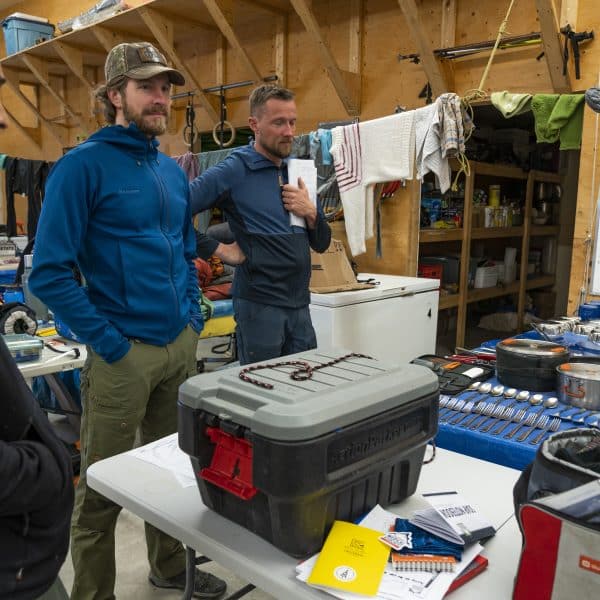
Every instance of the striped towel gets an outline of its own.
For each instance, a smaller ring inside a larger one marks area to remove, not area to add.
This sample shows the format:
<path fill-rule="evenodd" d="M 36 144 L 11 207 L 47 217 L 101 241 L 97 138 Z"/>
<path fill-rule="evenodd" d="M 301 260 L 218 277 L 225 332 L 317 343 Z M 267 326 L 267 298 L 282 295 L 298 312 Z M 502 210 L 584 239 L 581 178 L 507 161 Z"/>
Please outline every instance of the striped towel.
<path fill-rule="evenodd" d="M 337 127 L 332 130 L 332 144 L 330 151 L 333 158 L 339 189 L 342 192 L 353 188 L 362 183 L 362 154 L 360 133 L 358 124 L 354 123 L 347 126 Z"/>

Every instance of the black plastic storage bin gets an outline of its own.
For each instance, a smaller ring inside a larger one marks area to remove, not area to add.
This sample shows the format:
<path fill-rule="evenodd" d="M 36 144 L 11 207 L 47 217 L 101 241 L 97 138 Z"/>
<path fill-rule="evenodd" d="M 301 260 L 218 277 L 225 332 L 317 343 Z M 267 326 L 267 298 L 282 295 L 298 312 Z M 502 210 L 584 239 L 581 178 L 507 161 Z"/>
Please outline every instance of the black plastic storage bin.
<path fill-rule="evenodd" d="M 239 378 L 239 367 L 192 377 L 181 386 L 179 396 L 179 446 L 190 455 L 203 502 L 210 508 L 262 537 L 292 556 L 305 557 L 319 551 L 334 519 L 354 521 L 378 504 L 385 506 L 399 502 L 415 491 L 427 442 L 437 434 L 438 408 L 438 380 L 429 369 L 411 364 L 395 366 L 371 359 L 354 357 L 315 372 L 307 381 L 293 381 L 289 376 L 295 367 L 277 366 L 251 373 L 257 380 L 273 384 L 273 389 L 267 390 Z M 316 351 L 285 357 L 285 360 L 304 360 L 315 366 L 344 355 L 344 351 Z"/>

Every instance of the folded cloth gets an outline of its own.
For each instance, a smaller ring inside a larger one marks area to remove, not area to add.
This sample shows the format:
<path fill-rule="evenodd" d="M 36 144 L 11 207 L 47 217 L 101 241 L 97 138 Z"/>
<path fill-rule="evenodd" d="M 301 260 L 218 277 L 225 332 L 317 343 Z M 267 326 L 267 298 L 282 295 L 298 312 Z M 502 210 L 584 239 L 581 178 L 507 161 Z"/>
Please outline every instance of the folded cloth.
<path fill-rule="evenodd" d="M 503 91 L 499 92 L 495 92 L 491 94 L 491 102 L 501 113 L 506 118 L 510 118 L 529 111 L 531 110 L 531 103 L 533 96 L 527 93 L 511 93 L 507 91 Z"/>
<path fill-rule="evenodd" d="M 538 142 L 552 143 L 560 139 L 560 150 L 578 149 L 581 145 L 581 139 L 583 119 L 583 108 L 584 94 L 538 94 L 533 97 L 531 105 L 535 120 L 535 131 Z"/>
<path fill-rule="evenodd" d="M 548 126 L 548 122 L 553 109 L 559 98 L 559 94 L 535 94 L 532 99 L 531 106 L 534 117 L 536 138 L 538 143 L 552 143 L 558 140 L 559 134 L 559 130 L 551 130 Z"/>
<path fill-rule="evenodd" d="M 596 87 L 592 87 L 585 91 L 585 100 L 587 104 L 590 108 L 596 112 L 600 112 L 600 88 Z"/>
<path fill-rule="evenodd" d="M 463 546 L 443 539 L 426 531 L 404 519 L 396 518 L 394 526 L 394 531 L 407 533 L 410 540 L 410 547 L 403 547 L 398 552 L 402 554 L 429 554 L 439 556 L 452 556 L 459 562 L 462 556 Z"/>
<path fill-rule="evenodd" d="M 584 94 L 563 94 L 559 98 L 550 116 L 548 124 L 549 129 L 559 129 L 560 150 L 580 149 L 581 143 L 583 122 Z"/>

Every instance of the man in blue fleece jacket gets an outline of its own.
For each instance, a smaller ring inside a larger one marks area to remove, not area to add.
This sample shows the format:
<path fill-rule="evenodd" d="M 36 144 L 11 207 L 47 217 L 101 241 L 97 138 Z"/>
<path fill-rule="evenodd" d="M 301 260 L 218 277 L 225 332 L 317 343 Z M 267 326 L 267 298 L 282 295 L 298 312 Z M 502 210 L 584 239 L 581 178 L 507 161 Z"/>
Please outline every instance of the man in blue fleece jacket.
<path fill-rule="evenodd" d="M 115 563 L 114 530 L 120 507 L 88 487 L 85 472 L 92 463 L 132 448 L 138 427 L 143 444 L 177 431 L 176 401 L 179 385 L 196 372 L 196 343 L 203 324 L 199 303 L 199 293 L 194 263 L 196 240 L 191 220 L 188 181 L 177 163 L 158 151 L 156 136 L 165 132 L 170 106 L 171 84 L 184 85 L 183 74 L 167 66 L 165 58 L 149 43 L 120 44 L 111 50 L 105 64 L 106 85 L 97 90 L 110 126 L 100 130 L 57 162 L 49 176 L 35 243 L 33 268 L 29 281 L 32 290 L 88 347 L 88 359 L 82 373 L 83 417 L 81 431 L 81 474 L 76 492 L 71 534 L 74 574 L 72 600 L 114 600 Z M 150 582 L 157 587 L 183 588 L 185 584 L 185 552 L 180 543 L 146 523 L 146 537 L 150 567 Z M 207 573 L 196 571 L 195 598 L 216 598 L 224 592 L 226 583 Z M 87 289 L 80 287 L 72 274 L 77 267 L 85 278 Z"/>
<path fill-rule="evenodd" d="M 251 93 L 249 124 L 255 135 L 255 142 L 236 150 L 220 163 L 207 170 L 190 183 L 192 214 L 216 206 L 223 210 L 234 236 L 246 259 L 236 270 L 232 290 L 240 364 L 256 362 L 315 348 L 316 338 L 309 312 L 310 295 L 309 286 L 311 267 L 310 248 L 322 253 L 329 247 L 331 232 L 320 208 L 311 202 L 303 182 L 288 182 L 286 158 L 290 155 L 297 117 L 293 91 L 271 85 L 261 85 Z M 290 225 L 290 213 L 304 220 L 305 226 Z"/>

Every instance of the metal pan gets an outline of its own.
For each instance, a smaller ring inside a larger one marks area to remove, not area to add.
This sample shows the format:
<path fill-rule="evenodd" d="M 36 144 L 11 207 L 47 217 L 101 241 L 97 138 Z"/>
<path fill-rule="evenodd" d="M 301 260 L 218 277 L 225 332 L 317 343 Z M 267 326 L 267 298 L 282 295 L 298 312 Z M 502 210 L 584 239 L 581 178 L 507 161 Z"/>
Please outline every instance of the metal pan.
<path fill-rule="evenodd" d="M 563 403 L 590 410 L 600 410 L 600 359 L 594 358 L 581 358 L 571 360 L 558 366 L 556 370 L 558 375 L 557 392 L 559 399 Z"/>

